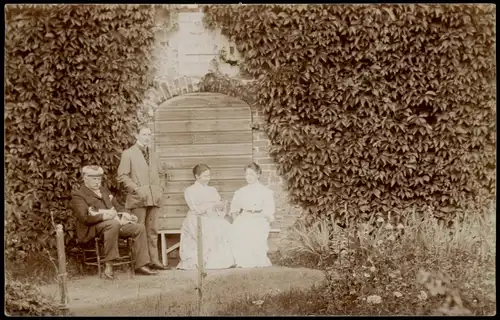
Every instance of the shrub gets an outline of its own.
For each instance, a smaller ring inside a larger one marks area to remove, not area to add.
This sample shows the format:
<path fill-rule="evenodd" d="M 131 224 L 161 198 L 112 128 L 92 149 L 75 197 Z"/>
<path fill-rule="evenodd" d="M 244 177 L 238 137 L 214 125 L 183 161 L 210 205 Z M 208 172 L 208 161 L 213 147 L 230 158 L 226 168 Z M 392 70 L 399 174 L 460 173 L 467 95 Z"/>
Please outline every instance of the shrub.
<path fill-rule="evenodd" d="M 483 219 L 478 215 L 470 215 L 459 225 L 449 228 L 438 223 L 428 211 L 424 217 L 418 217 L 415 213 L 407 214 L 404 222 L 398 225 L 393 225 L 379 217 L 358 226 L 347 226 L 330 233 L 328 242 L 313 240 L 324 237 L 326 231 L 320 223 L 312 226 L 298 225 L 289 231 L 287 249 L 284 253 L 291 261 L 297 252 L 314 252 L 321 262 L 318 267 L 325 271 L 326 279 L 326 286 L 323 294 L 328 296 L 327 302 L 328 306 L 323 314 L 350 315 L 382 314 L 387 315 L 464 315 L 468 314 L 483 315 L 494 313 L 495 305 L 494 289 L 495 233 L 494 209 L 487 218 Z M 311 300 L 305 296 L 304 301 Z"/>
<path fill-rule="evenodd" d="M 322 220 L 318 220 L 313 223 L 308 223 L 303 219 L 299 219 L 283 234 L 280 240 L 280 245 L 273 263 L 291 267 L 298 266 L 314 268 L 318 268 L 325 264 L 330 264 L 332 257 L 337 257 L 347 246 L 347 237 L 344 231 L 334 223 L 332 232 L 332 226 L 328 221 Z M 329 253 L 328 257 L 325 253 Z"/>
<path fill-rule="evenodd" d="M 495 196 L 495 11 L 492 5 L 387 5 L 371 4 L 367 5 L 214 5 L 205 7 L 205 22 L 208 27 L 219 27 L 236 45 L 242 56 L 241 69 L 257 79 L 257 98 L 268 120 L 267 131 L 278 168 L 288 185 L 292 202 L 301 204 L 314 218 L 332 214 L 339 219 L 366 219 L 374 212 L 387 219 L 390 212 L 395 219 L 412 207 L 421 213 L 424 204 L 431 205 L 435 216 L 451 220 L 456 212 L 481 212 Z"/>
<path fill-rule="evenodd" d="M 7 203 L 9 207 L 7 233 L 10 249 L 16 251 L 33 252 L 49 246 L 55 247 L 55 239 L 50 217 L 51 211 L 56 217 L 56 221 L 64 224 L 67 244 L 71 244 L 74 239 L 74 221 L 67 205 L 71 191 L 77 185 L 81 166 L 89 164 L 100 164 L 109 178 L 105 182 L 114 194 L 119 195 L 118 185 L 114 178 L 121 151 L 133 142 L 130 134 L 136 122 L 137 106 L 150 82 L 150 54 L 153 37 L 154 10 L 152 6 L 131 5 L 11 5 L 6 7 L 5 80 L 5 156 Z"/>
<path fill-rule="evenodd" d="M 8 316 L 44 316 L 69 315 L 59 309 L 54 301 L 44 296 L 36 286 L 28 283 L 11 279 L 7 274 L 5 289 L 5 311 Z"/>

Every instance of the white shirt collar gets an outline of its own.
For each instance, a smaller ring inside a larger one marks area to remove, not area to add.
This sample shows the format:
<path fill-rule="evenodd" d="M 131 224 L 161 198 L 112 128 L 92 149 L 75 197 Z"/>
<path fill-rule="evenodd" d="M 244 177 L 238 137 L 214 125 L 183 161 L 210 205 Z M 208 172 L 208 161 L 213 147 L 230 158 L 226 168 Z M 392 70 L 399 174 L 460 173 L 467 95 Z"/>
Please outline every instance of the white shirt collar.
<path fill-rule="evenodd" d="M 136 143 L 140 149 L 146 149 L 147 147 L 138 140 L 136 140 Z"/>
<path fill-rule="evenodd" d="M 204 188 L 208 186 L 209 185 L 205 185 L 201 184 L 197 179 L 194 184 L 195 185 L 198 187 Z"/>
<path fill-rule="evenodd" d="M 99 197 L 102 197 L 102 193 L 100 191 L 100 187 L 97 189 L 91 189 L 89 186 L 85 185 L 85 186 Z"/>
<path fill-rule="evenodd" d="M 252 188 L 256 188 L 262 186 L 262 185 L 260 181 L 256 181 L 255 183 L 251 184 L 247 184 L 247 187 Z"/>

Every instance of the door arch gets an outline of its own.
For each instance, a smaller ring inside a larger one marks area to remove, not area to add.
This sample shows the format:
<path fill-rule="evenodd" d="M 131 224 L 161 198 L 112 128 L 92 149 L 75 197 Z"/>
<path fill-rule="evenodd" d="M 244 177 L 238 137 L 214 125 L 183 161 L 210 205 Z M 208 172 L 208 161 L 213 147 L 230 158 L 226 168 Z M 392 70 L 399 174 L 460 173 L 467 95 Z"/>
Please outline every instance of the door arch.
<path fill-rule="evenodd" d="M 234 192 L 239 188 L 245 185 L 243 166 L 253 161 L 252 144 L 251 113 L 250 107 L 244 102 L 236 98 L 218 93 L 192 93 L 176 97 L 161 104 L 155 112 L 153 127 L 154 137 L 154 145 L 160 161 L 168 169 L 170 180 L 162 182 L 165 192 L 159 218 L 159 230 L 179 230 L 188 210 L 184 197 L 184 190 L 195 181 L 191 169 L 198 163 L 204 163 L 211 167 L 211 180 L 210 184 L 216 188 L 223 199 L 230 201 Z"/>

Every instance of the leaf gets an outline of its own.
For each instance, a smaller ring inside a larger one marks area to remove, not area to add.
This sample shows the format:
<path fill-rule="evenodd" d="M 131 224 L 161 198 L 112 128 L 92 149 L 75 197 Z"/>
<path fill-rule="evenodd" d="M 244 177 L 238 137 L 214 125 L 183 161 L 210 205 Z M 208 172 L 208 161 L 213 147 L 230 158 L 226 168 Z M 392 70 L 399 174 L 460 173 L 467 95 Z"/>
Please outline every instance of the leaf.
<path fill-rule="evenodd" d="M 390 8 L 385 7 L 381 9 L 388 13 L 392 21 L 396 21 L 397 20 L 391 8 Z"/>

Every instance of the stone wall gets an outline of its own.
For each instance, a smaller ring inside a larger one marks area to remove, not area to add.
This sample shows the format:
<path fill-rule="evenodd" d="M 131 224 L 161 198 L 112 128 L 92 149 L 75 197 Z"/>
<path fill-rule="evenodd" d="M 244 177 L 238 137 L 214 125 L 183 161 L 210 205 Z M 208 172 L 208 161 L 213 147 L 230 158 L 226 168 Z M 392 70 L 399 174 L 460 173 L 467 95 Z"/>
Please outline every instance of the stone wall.
<path fill-rule="evenodd" d="M 201 79 L 204 75 L 210 71 L 214 71 L 214 60 L 218 60 L 220 50 L 224 48 L 228 51 L 235 51 L 234 46 L 218 31 L 211 31 L 204 28 L 202 20 L 203 18 L 203 11 L 196 5 L 187 5 L 179 8 L 174 22 L 177 26 L 175 30 L 168 30 L 171 23 L 162 20 L 161 14 L 157 19 L 157 25 L 155 35 L 155 41 L 153 53 L 154 61 L 154 79 L 157 81 L 180 80 L 185 77 L 192 78 L 195 83 Z M 235 68 L 225 65 L 221 71 L 235 75 L 239 71 Z"/>
<path fill-rule="evenodd" d="M 234 46 L 218 30 L 212 31 L 205 29 L 202 21 L 204 12 L 196 5 L 186 5 L 179 8 L 176 18 L 177 28 L 171 31 L 167 31 L 167 21 L 163 21 L 160 14 L 157 20 L 153 55 L 154 65 L 154 85 L 146 94 L 142 108 L 150 122 L 155 110 L 165 101 L 175 96 L 199 91 L 200 80 L 207 74 L 213 72 L 218 72 L 235 79 L 239 79 L 239 69 L 219 61 L 220 50 L 224 48 L 231 60 L 238 60 L 238 55 Z M 265 120 L 255 106 L 250 105 L 252 112 L 253 123 L 261 128 L 253 130 L 253 151 L 254 161 L 262 167 L 263 173 L 261 181 L 275 191 L 276 209 L 276 221 L 272 227 L 283 229 L 292 224 L 302 211 L 298 207 L 289 204 L 285 186 L 282 178 L 278 176 L 275 164 L 268 154 L 269 140 L 262 130 Z"/>

